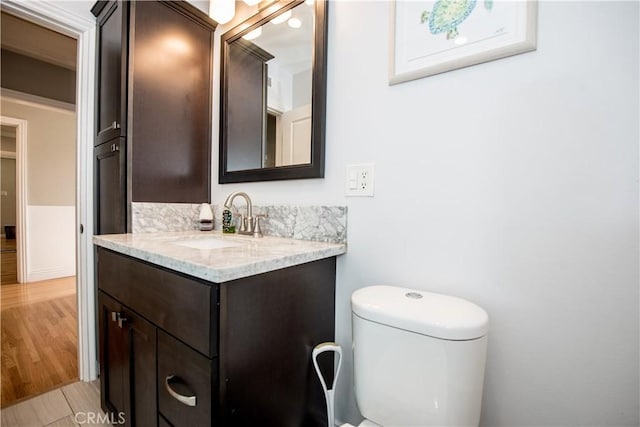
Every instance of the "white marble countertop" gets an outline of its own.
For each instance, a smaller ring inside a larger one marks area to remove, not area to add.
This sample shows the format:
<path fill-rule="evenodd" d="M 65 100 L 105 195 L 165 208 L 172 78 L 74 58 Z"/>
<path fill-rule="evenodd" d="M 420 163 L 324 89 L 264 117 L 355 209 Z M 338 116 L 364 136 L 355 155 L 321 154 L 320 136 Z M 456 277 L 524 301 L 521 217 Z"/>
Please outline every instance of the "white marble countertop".
<path fill-rule="evenodd" d="M 232 234 L 223 234 L 219 230 L 206 232 L 194 231 L 102 235 L 93 237 L 93 244 L 160 266 L 209 281 L 219 283 L 250 276 L 346 253 L 346 244 L 327 243 L 266 236 L 262 238 Z M 210 249 L 199 249 L 182 245 L 197 240 L 215 240 L 211 243 L 220 245 L 231 244 L 235 246 Z"/>

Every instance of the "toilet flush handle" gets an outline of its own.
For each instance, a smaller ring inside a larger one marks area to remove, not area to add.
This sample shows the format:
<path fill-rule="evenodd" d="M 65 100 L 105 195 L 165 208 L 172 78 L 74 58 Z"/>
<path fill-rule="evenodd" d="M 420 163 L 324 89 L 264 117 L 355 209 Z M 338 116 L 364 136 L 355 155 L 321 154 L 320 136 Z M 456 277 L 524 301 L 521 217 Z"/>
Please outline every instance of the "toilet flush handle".
<path fill-rule="evenodd" d="M 334 408 L 334 390 L 339 376 L 342 359 L 342 349 L 336 342 L 325 342 L 317 345 L 312 351 L 312 355 L 314 367 L 319 378 L 325 395 L 327 410 L 327 423 L 328 427 L 335 427 Z M 334 352 L 339 355 L 337 368 L 334 377 L 331 389 L 328 389 L 326 383 L 317 363 L 317 356 L 328 351 Z"/>

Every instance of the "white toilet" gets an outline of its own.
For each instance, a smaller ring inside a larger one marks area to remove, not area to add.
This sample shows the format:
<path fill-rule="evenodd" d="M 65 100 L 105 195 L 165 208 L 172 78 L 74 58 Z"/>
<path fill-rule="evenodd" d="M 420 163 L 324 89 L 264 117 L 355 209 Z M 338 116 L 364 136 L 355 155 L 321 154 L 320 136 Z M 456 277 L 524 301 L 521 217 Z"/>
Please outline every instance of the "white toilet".
<path fill-rule="evenodd" d="M 359 426 L 408 427 L 445 426 L 478 426 L 480 415 L 487 346 L 488 316 L 482 308 L 462 299 L 444 295 L 389 286 L 373 286 L 357 290 L 352 296 L 354 372 L 356 402 L 360 411 L 366 418 Z"/>

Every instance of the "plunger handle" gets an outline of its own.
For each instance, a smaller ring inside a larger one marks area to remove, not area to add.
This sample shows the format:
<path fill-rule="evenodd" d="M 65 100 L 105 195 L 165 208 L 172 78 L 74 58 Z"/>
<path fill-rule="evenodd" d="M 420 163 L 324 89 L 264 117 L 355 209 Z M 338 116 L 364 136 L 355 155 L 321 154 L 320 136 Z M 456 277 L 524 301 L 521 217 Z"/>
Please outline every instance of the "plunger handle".
<path fill-rule="evenodd" d="M 334 390 L 339 376 L 342 359 L 342 349 L 336 342 L 325 342 L 317 345 L 312 351 L 312 355 L 314 367 L 319 378 L 325 395 L 327 410 L 327 427 L 335 427 L 334 408 Z M 317 359 L 318 355 L 327 351 L 336 352 L 339 356 L 338 363 L 333 382 L 332 388 L 328 390 L 326 383 L 317 363 Z"/>

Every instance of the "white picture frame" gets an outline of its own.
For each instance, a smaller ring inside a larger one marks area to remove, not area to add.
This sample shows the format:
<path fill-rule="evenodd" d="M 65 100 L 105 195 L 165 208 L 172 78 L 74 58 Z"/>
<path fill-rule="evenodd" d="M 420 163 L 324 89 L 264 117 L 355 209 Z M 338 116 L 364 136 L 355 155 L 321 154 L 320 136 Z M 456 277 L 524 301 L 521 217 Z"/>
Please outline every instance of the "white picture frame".
<path fill-rule="evenodd" d="M 433 1 L 401 0 L 391 0 L 390 8 L 389 84 L 392 85 L 535 50 L 537 42 L 537 0 L 437 0 Z"/>

